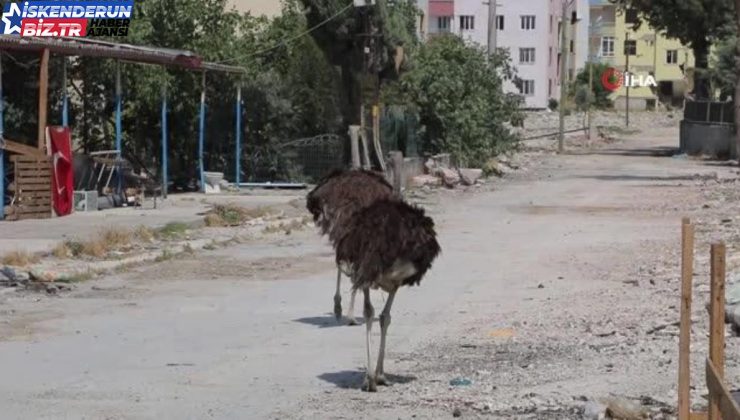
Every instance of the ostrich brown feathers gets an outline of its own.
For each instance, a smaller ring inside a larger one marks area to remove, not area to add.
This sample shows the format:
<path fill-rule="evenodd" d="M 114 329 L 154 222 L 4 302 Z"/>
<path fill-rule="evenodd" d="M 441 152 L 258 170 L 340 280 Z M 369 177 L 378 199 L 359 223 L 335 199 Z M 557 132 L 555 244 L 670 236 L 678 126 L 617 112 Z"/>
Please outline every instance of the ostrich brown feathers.
<path fill-rule="evenodd" d="M 378 280 L 394 271 L 399 264 L 410 263 L 414 268 L 405 278 L 397 279 L 397 286 L 418 284 L 441 250 L 436 238 L 433 219 L 425 215 L 424 210 L 397 199 L 390 198 L 379 200 L 354 214 L 342 228 L 342 234 L 335 242 L 337 265 L 347 265 L 355 274 L 353 281 L 353 289 L 379 288 Z"/>
<path fill-rule="evenodd" d="M 393 197 L 393 188 L 381 174 L 366 170 L 337 170 L 324 177 L 312 191 L 307 195 L 307 206 L 320 230 L 322 235 L 329 235 L 330 240 L 335 243 L 336 239 L 341 236 L 346 222 L 353 214 L 376 201 L 377 200 Z"/>

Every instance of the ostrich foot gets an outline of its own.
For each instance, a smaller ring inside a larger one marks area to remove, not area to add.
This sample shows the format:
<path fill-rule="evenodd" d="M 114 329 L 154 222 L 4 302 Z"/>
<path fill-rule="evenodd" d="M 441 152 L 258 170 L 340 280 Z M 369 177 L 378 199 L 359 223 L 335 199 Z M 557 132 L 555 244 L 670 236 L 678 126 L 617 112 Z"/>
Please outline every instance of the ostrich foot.
<path fill-rule="evenodd" d="M 355 326 L 359 325 L 359 324 L 356 319 L 352 316 L 348 316 L 347 319 L 347 325 L 350 326 Z"/>
<path fill-rule="evenodd" d="M 377 392 L 377 384 L 375 379 L 369 376 L 366 376 L 365 380 L 362 386 L 362 390 L 366 392 Z"/>
<path fill-rule="evenodd" d="M 386 378 L 384 374 L 378 374 L 380 375 L 376 375 L 376 381 L 377 385 L 382 386 L 389 386 L 390 384 Z"/>
<path fill-rule="evenodd" d="M 334 296 L 334 314 L 337 321 L 338 322 L 340 322 L 342 317 L 342 313 L 341 298 L 340 296 Z"/>

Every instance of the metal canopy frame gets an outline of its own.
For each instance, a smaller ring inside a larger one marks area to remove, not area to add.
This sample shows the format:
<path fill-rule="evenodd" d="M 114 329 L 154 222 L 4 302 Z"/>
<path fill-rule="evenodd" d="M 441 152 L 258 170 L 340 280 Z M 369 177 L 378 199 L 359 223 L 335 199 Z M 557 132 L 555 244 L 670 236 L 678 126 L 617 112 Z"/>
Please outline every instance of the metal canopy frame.
<path fill-rule="evenodd" d="M 110 58 L 117 60 L 115 92 L 116 150 L 119 160 L 122 152 L 122 124 L 121 119 L 123 94 L 120 77 L 121 63 L 150 64 L 203 72 L 199 117 L 198 156 L 201 190 L 205 191 L 204 180 L 204 160 L 206 97 L 206 72 L 211 71 L 246 76 L 246 68 L 203 61 L 201 57 L 191 51 L 124 44 L 83 38 L 61 37 L 54 38 L 40 37 L 22 37 L 15 35 L 0 35 L 0 52 L 7 51 L 36 52 L 42 55 L 40 74 L 39 95 L 39 134 L 37 140 L 38 149 L 42 151 L 45 143 L 42 133 L 45 131 L 48 94 L 48 58 L 51 53 L 64 56 L 62 71 L 63 85 L 62 114 L 62 126 L 68 126 L 67 56 Z M 162 172 L 163 192 L 166 198 L 168 182 L 168 137 L 167 117 L 168 109 L 166 89 L 163 85 L 161 119 Z M 237 84 L 235 113 L 236 159 L 235 186 L 240 187 L 241 122 L 242 121 L 241 79 Z M 0 53 L 0 220 L 4 220 L 4 198 L 5 182 L 4 169 L 3 126 L 2 57 Z"/>

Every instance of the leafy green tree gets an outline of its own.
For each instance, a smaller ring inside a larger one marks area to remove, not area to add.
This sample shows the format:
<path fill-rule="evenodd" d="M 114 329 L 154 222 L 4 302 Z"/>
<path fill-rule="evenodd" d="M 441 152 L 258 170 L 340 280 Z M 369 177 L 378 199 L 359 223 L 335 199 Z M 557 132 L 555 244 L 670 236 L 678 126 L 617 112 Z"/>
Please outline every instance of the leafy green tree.
<path fill-rule="evenodd" d="M 514 77 L 508 56 L 504 53 L 493 57 L 489 60 L 484 50 L 477 46 L 470 46 L 457 36 L 441 36 L 433 39 L 419 49 L 412 66 L 401 78 L 397 94 L 417 109 L 422 127 L 421 135 L 425 152 L 450 152 L 461 165 L 481 166 L 492 156 L 513 145 L 515 138 L 506 126 L 520 119 L 519 110 L 521 99 L 518 95 L 503 93 L 503 82 Z"/>
<path fill-rule="evenodd" d="M 710 70 L 709 72 L 712 84 L 713 90 L 718 91 L 718 99 L 723 101 L 732 98 L 738 78 L 737 75 L 735 58 L 736 54 L 736 50 L 737 36 L 731 36 L 717 43 L 715 51 L 710 61 Z"/>
<path fill-rule="evenodd" d="M 309 27 L 318 27 L 310 33 L 331 64 L 340 68 L 340 84 L 341 99 L 344 121 L 346 125 L 359 123 L 360 107 L 370 96 L 363 88 L 377 92 L 378 83 L 396 78 L 398 74 L 395 58 L 399 46 L 409 51 L 416 43 L 416 20 L 419 14 L 415 0 L 377 0 L 375 6 L 354 8 L 349 0 L 299 0 L 307 9 L 307 22 Z"/>
<path fill-rule="evenodd" d="M 598 109 L 611 108 L 613 104 L 609 96 L 611 92 L 605 88 L 601 80 L 603 74 L 609 66 L 603 63 L 587 63 L 586 67 L 577 74 L 576 78 L 571 87 L 571 95 L 576 98 L 576 104 L 580 103 L 583 107 L 587 106 L 589 102 Z M 593 82 L 591 87 L 589 87 L 589 68 L 592 68 Z"/>
<path fill-rule="evenodd" d="M 624 8 L 634 8 L 640 13 L 640 17 L 652 27 L 664 33 L 669 37 L 678 39 L 683 43 L 691 47 L 695 57 L 697 70 L 694 77 L 694 94 L 700 98 L 709 98 L 709 87 L 707 71 L 709 63 L 709 54 L 711 46 L 734 30 L 734 9 L 733 0 L 610 0 Z"/>

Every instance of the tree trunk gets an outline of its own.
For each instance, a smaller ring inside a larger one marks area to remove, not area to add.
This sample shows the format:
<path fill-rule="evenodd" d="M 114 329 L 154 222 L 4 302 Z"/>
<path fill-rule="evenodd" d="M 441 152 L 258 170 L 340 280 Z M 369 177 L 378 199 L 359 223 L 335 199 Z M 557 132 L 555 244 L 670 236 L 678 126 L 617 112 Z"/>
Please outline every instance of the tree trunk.
<path fill-rule="evenodd" d="M 704 39 L 701 42 L 693 44 L 693 51 L 695 59 L 694 87 L 693 92 L 695 99 L 709 99 L 709 80 L 707 76 L 708 67 L 709 45 Z"/>
<path fill-rule="evenodd" d="M 734 104 L 735 136 L 736 154 L 738 157 L 738 162 L 740 165 L 740 0 L 735 0 L 736 22 L 739 35 L 736 38 L 736 50 L 735 54 L 736 74 L 737 75 L 735 85 Z"/>

